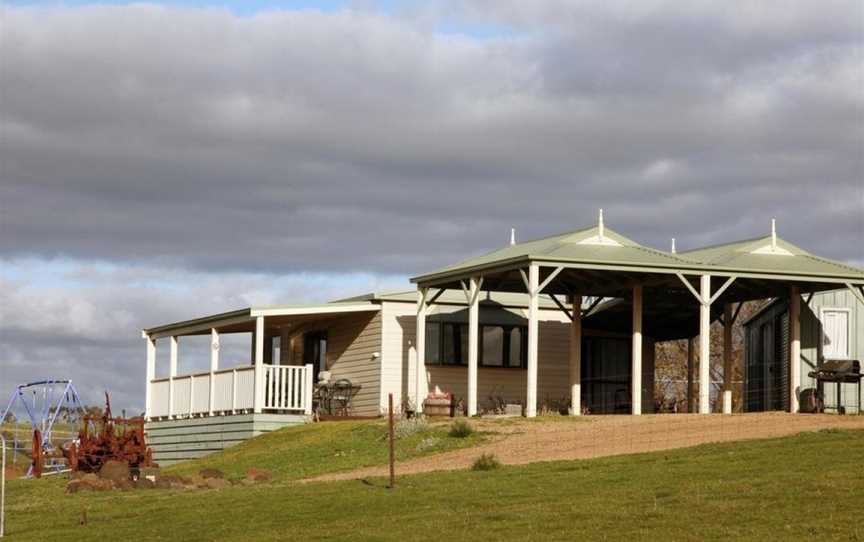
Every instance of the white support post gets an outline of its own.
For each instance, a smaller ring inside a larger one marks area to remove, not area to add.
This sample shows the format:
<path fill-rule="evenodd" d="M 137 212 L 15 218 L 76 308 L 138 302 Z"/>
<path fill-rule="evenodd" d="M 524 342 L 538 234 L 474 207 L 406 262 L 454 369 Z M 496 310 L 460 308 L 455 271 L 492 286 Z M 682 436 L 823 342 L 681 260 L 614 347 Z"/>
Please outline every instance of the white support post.
<path fill-rule="evenodd" d="M 800 307 L 801 301 L 799 288 L 794 286 L 790 288 L 789 320 L 790 332 L 790 352 L 789 383 L 790 387 L 789 394 L 789 412 L 794 413 L 799 412 L 799 393 L 801 382 L 801 363 L 800 320 Z"/>
<path fill-rule="evenodd" d="M 174 336 L 170 336 L 170 343 L 169 374 L 169 405 L 168 412 L 169 418 L 173 418 L 175 414 L 174 407 L 174 399 L 175 391 L 174 378 L 176 377 L 178 368 L 178 337 Z"/>
<path fill-rule="evenodd" d="M 469 311 L 469 321 L 468 326 L 469 330 L 468 345 L 468 384 L 467 413 L 468 417 L 477 415 L 478 407 L 478 382 L 479 308 L 479 280 L 476 276 L 469 279 L 468 295 Z"/>
<path fill-rule="evenodd" d="M 219 334 L 217 329 L 211 327 L 211 345 L 209 387 L 209 406 L 208 411 L 211 416 L 214 414 L 215 385 L 215 373 L 219 368 L 219 361 L 220 339 Z"/>
<path fill-rule="evenodd" d="M 538 323 L 539 301 L 539 265 L 530 263 L 528 282 L 529 304 L 528 335 L 527 370 L 526 380 L 527 384 L 525 413 L 526 417 L 536 417 L 537 411 L 538 352 L 538 337 L 539 327 Z"/>
<path fill-rule="evenodd" d="M 732 414 L 732 391 L 733 387 L 732 378 L 732 336 L 733 314 L 731 302 L 724 305 L 724 337 L 723 341 L 724 345 L 723 353 L 724 365 L 723 414 Z"/>
<path fill-rule="evenodd" d="M 700 308 L 700 334 L 699 387 L 699 414 L 710 414 L 710 311 L 711 289 L 711 276 L 706 274 L 700 277 L 700 294 L 702 301 Z"/>
<path fill-rule="evenodd" d="M 304 374 L 304 413 L 308 416 L 312 414 L 312 409 L 313 389 L 314 385 L 313 380 L 313 364 L 306 364 Z"/>
<path fill-rule="evenodd" d="M 259 315 L 256 319 L 256 328 L 254 336 L 254 350 L 255 354 L 254 361 L 254 388 L 253 413 L 261 413 L 263 409 L 265 395 L 264 388 L 264 366 L 263 362 L 264 352 L 264 317 Z"/>
<path fill-rule="evenodd" d="M 195 376 L 190 374 L 189 379 L 189 396 L 187 414 L 190 419 L 193 413 L 194 400 L 195 382 Z"/>
<path fill-rule="evenodd" d="M 155 365 L 156 349 L 155 340 L 146 335 L 144 337 L 146 341 L 146 374 L 145 397 L 145 419 L 149 420 L 152 412 L 152 382 L 155 378 Z"/>
<path fill-rule="evenodd" d="M 569 370 L 571 401 L 571 415 L 576 416 L 581 415 L 581 353 L 582 331 L 582 295 L 573 295 L 571 300 L 572 312 L 572 317 L 570 329 Z"/>
<path fill-rule="evenodd" d="M 642 323 L 643 297 L 643 288 L 641 285 L 633 286 L 632 315 L 632 350 L 631 357 L 632 361 L 631 384 L 631 413 L 634 415 L 641 415 L 642 407 Z"/>
<path fill-rule="evenodd" d="M 424 400 L 427 392 L 425 382 L 426 323 L 428 288 L 418 288 L 416 328 L 415 347 L 416 351 L 415 360 L 415 384 L 414 389 L 415 411 L 418 413 L 422 412 Z"/>

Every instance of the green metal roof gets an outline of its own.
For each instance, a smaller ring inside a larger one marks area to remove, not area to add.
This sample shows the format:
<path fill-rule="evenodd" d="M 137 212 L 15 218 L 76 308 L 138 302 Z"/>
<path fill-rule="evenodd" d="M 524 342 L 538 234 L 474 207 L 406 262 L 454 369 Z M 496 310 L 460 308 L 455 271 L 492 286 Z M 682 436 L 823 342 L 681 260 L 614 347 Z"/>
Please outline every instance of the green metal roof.
<path fill-rule="evenodd" d="M 684 252 L 680 255 L 704 264 L 729 269 L 736 269 L 744 271 L 822 276 L 834 276 L 864 279 L 864 271 L 847 264 L 813 255 L 803 249 L 780 238 L 776 238 L 776 246 L 784 254 L 753 253 L 761 248 L 769 247 L 771 243 L 771 235 L 764 237 L 711 246 Z"/>
<path fill-rule="evenodd" d="M 507 246 L 478 257 L 471 258 L 412 279 L 415 283 L 427 278 L 448 275 L 462 271 L 477 270 L 510 262 L 527 261 L 545 261 L 576 262 L 633 266 L 662 267 L 677 267 L 691 265 L 697 263 L 674 254 L 643 246 L 605 227 L 603 238 L 613 241 L 616 245 L 588 243 L 588 241 L 599 236 L 599 227 L 592 227 L 549 237 Z"/>
<path fill-rule="evenodd" d="M 412 278 L 412 282 L 429 282 L 458 277 L 506 266 L 534 262 L 564 265 L 579 264 L 585 267 L 630 269 L 641 272 L 664 271 L 763 275 L 767 278 L 794 277 L 848 281 L 859 284 L 864 282 L 864 270 L 847 264 L 816 256 L 784 240 L 776 238 L 776 245 L 771 245 L 772 235 L 708 247 L 675 254 L 643 246 L 605 227 L 604 238 L 615 242 L 604 244 L 595 242 L 599 232 L 599 226 L 562 234 L 512 245 Z"/>

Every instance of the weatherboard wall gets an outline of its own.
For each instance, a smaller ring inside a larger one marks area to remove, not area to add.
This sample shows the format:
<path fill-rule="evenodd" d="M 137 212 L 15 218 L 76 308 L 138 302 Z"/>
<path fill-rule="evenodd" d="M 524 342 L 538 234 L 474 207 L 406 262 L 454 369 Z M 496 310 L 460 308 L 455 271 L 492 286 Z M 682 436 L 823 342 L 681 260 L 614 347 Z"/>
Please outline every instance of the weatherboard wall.
<path fill-rule="evenodd" d="M 183 461 L 205 456 L 240 443 L 253 437 L 287 426 L 307 423 L 308 417 L 301 415 L 255 414 L 237 414 L 239 415 L 216 416 L 151 422 L 145 423 L 145 440 L 154 453 L 154 459 L 159 465 L 164 466 Z"/>
<path fill-rule="evenodd" d="M 406 397 L 413 395 L 415 379 L 416 304 L 385 302 L 382 306 L 382 376 L 381 399 L 382 411 L 386 409 L 387 395 L 392 392 L 397 405 Z M 569 404 L 569 320 L 560 310 L 539 310 L 538 372 L 538 402 L 542 405 L 554 406 Z M 514 403 L 525 404 L 527 384 L 527 371 L 516 368 L 497 368 L 479 366 L 478 371 L 478 404 L 481 409 L 491 407 L 496 399 Z M 437 388 L 463 399 L 467 397 L 467 366 L 446 366 L 426 364 L 426 383 L 430 392 Z M 643 412 L 653 412 L 654 342 L 645 337 L 643 351 Z M 515 308 L 486 307 L 480 306 L 480 324 L 487 324 L 520 322 L 527 325 L 527 310 Z M 466 321 L 466 307 L 457 305 L 433 305 L 428 309 L 427 320 Z"/>

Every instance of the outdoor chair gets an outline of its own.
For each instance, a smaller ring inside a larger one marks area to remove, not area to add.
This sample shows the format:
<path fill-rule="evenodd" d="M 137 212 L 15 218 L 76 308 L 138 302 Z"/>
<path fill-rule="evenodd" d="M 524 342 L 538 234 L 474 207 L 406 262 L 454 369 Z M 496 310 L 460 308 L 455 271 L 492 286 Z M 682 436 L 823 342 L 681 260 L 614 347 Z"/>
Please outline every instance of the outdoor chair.
<path fill-rule="evenodd" d="M 352 384 L 350 380 L 342 378 L 335 381 L 329 386 L 330 390 L 328 406 L 331 414 L 344 416 L 348 416 L 351 406 L 352 399 L 359 391 L 360 387 Z"/>

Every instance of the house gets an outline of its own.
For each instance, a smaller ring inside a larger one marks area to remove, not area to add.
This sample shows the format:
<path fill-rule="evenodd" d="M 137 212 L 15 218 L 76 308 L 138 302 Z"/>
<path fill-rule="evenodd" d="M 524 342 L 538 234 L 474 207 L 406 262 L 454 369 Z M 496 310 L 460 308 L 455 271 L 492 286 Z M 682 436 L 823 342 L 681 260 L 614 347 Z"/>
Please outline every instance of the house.
<path fill-rule="evenodd" d="M 864 302 L 847 289 L 812 294 L 803 299 L 800 318 L 801 338 L 800 372 L 802 390 L 817 389 L 817 382 L 808 375 L 826 360 L 856 360 L 864 362 Z M 744 409 L 749 412 L 784 409 L 788 403 L 788 365 L 784 361 L 788 355 L 789 304 L 787 299 L 780 298 L 772 301 L 743 323 L 745 330 L 745 392 Z M 842 384 L 842 406 L 848 412 L 858 412 L 858 387 L 851 383 Z M 838 407 L 836 385 L 828 384 L 823 390 L 826 409 L 834 410 Z"/>
<path fill-rule="evenodd" d="M 317 383 L 325 375 L 329 383 L 350 380 L 351 415 L 374 416 L 384 413 L 390 393 L 401 408 L 422 410 L 430 393 L 445 392 L 460 400 L 468 416 L 509 403 L 520 405 L 525 416 L 532 417 L 546 409 L 580 414 L 653 412 L 654 342 L 707 336 L 712 322 L 721 321 L 725 328 L 724 373 L 731 376 L 731 327 L 744 300 L 790 298 L 790 321 L 798 322 L 801 295 L 841 289 L 864 299 L 864 270 L 815 256 L 777 237 L 772 224 L 772 235 L 680 253 L 647 248 L 605 227 L 601 210 L 597 226 L 509 246 L 412 278 L 417 291 L 364 296 L 315 305 L 247 308 L 143 330 L 146 347 L 146 411 L 148 440 L 162 463 L 199 456 L 284 425 L 304 422 L 312 415 Z M 179 371 L 178 342 L 192 335 L 210 336 L 210 369 L 204 373 L 184 374 Z M 699 413 L 711 413 L 709 373 L 710 340 L 699 341 L 698 404 Z M 250 359 L 220 360 L 220 337 L 241 333 L 249 337 Z M 801 378 L 799 364 L 789 362 L 789 410 L 796 412 Z M 156 343 L 169 343 L 168 377 L 156 378 Z M 790 326 L 790 360 L 800 358 L 800 328 Z M 732 412 L 730 381 L 722 393 L 722 412 Z"/>

